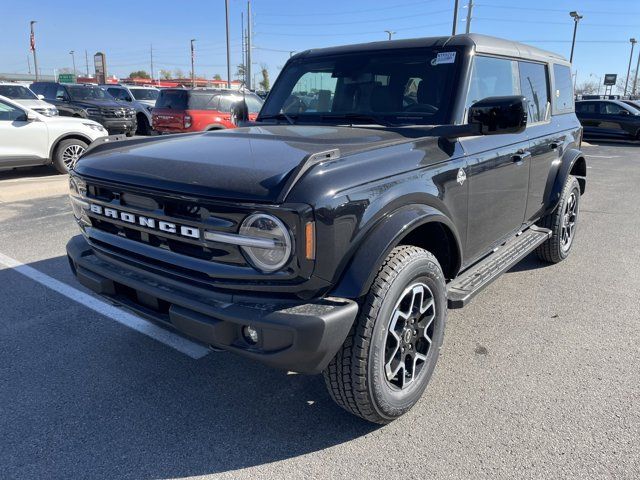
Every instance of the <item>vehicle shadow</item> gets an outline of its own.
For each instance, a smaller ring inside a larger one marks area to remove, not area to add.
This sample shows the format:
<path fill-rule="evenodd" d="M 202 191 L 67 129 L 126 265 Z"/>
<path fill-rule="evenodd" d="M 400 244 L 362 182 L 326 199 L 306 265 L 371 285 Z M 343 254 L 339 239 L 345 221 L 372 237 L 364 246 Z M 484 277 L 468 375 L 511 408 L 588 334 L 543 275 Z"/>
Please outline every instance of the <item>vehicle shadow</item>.
<path fill-rule="evenodd" d="M 277 461 L 332 447 L 371 432 L 377 428 L 343 411 L 331 401 L 321 376 L 305 376 L 274 370 L 228 353 L 212 353 L 197 361 L 45 288 L 13 270 L 0 268 L 0 332 L 0 425 L 3 447 L 0 451 L 0 477 L 7 478 L 169 478 L 221 473 Z M 65 256 L 33 263 L 28 266 L 80 289 L 72 280 Z"/>
<path fill-rule="evenodd" d="M 59 174 L 52 165 L 45 165 L 47 166 L 23 167 L 7 170 L 0 170 L 0 181 L 13 179 L 26 178 L 38 178 L 52 176 L 58 176 Z"/>
<path fill-rule="evenodd" d="M 543 261 L 538 258 L 536 253 L 532 252 L 522 260 L 508 270 L 506 272 L 521 272 L 535 270 L 551 266 L 552 264 Z"/>

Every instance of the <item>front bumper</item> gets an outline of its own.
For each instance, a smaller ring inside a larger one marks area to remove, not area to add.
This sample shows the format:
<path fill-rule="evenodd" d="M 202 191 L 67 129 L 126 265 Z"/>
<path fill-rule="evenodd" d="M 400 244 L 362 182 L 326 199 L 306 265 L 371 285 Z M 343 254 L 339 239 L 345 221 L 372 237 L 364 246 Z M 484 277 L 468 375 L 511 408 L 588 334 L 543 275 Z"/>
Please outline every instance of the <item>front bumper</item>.
<path fill-rule="evenodd" d="M 135 132 L 137 128 L 137 121 L 135 118 L 131 119 L 121 118 L 89 117 L 89 118 L 98 122 L 111 134 Z"/>
<path fill-rule="evenodd" d="M 343 343 L 358 313 L 358 305 L 352 300 L 328 297 L 308 303 L 280 303 L 259 298 L 251 301 L 244 295 L 241 301 L 234 301 L 234 295 L 215 292 L 165 278 L 120 262 L 92 248 L 80 234 L 68 242 L 67 251 L 71 267 L 81 284 L 134 310 L 141 315 L 171 326 L 182 333 L 203 343 L 257 360 L 273 367 L 313 374 L 321 372 L 328 364 Z M 259 331 L 259 342 L 253 346 L 244 339 L 242 330 L 248 324 Z"/>

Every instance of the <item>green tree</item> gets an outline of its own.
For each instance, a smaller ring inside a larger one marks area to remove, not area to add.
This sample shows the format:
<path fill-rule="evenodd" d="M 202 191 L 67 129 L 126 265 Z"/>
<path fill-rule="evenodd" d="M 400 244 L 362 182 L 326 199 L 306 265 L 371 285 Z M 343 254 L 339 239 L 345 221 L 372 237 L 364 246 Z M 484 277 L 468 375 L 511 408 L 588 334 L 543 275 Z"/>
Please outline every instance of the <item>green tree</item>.
<path fill-rule="evenodd" d="M 246 69 L 244 64 L 238 64 L 237 67 L 235 75 L 236 79 L 244 81 L 246 73 Z"/>
<path fill-rule="evenodd" d="M 169 70 L 161 69 L 159 73 L 160 77 L 163 79 L 167 80 L 172 78 L 172 72 Z"/>
<path fill-rule="evenodd" d="M 179 68 L 178 68 L 174 70 L 174 74 L 175 78 L 181 79 L 185 78 L 185 75 L 183 71 Z"/>
<path fill-rule="evenodd" d="M 221 75 L 219 74 L 215 74 L 213 77 L 214 80 L 222 80 Z"/>
<path fill-rule="evenodd" d="M 270 84 L 269 73 L 265 64 L 262 64 L 261 67 L 262 81 L 259 82 L 261 89 L 265 91 L 269 91 L 270 89 Z"/>
<path fill-rule="evenodd" d="M 150 76 L 146 71 L 142 70 L 137 70 L 139 71 L 134 71 L 129 74 L 129 78 L 135 78 L 150 79 Z"/>

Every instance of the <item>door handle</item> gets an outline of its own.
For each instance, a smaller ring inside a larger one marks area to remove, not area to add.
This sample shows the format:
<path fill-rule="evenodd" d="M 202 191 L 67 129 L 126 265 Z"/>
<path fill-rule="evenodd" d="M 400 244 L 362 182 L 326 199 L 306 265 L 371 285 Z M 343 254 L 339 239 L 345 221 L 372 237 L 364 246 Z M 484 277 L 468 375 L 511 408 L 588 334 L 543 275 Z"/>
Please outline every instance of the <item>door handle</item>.
<path fill-rule="evenodd" d="M 521 163 L 527 158 L 531 157 L 531 152 L 523 149 L 519 149 L 511 158 L 514 163 Z"/>

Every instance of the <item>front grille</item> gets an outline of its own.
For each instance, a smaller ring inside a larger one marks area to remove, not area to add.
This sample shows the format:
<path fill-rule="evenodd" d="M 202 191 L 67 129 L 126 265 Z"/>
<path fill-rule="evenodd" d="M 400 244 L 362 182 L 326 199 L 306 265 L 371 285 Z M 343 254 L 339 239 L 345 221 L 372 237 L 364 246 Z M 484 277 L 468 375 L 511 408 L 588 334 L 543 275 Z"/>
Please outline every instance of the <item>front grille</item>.
<path fill-rule="evenodd" d="M 134 117 L 135 113 L 128 109 L 122 108 L 101 108 L 100 113 L 103 117 L 108 118 L 115 118 L 130 119 Z"/>

